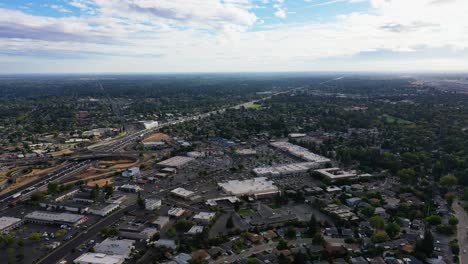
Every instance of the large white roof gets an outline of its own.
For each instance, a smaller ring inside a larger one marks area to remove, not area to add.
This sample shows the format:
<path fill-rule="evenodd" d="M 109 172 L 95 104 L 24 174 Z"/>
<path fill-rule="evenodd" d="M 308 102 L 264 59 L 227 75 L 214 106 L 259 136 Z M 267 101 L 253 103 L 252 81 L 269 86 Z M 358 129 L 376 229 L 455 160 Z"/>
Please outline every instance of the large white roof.
<path fill-rule="evenodd" d="M 119 255 L 109 255 L 101 253 L 85 253 L 81 255 L 81 256 L 74 260 L 74 263 L 79 264 L 120 264 L 124 262 L 125 260 L 125 256 Z"/>
<path fill-rule="evenodd" d="M 233 180 L 223 183 L 217 183 L 226 192 L 237 196 L 248 195 L 258 195 L 278 192 L 278 187 L 274 185 L 274 182 L 269 180 L 265 177 L 259 177 L 251 179 L 242 181 L 237 180 Z"/>

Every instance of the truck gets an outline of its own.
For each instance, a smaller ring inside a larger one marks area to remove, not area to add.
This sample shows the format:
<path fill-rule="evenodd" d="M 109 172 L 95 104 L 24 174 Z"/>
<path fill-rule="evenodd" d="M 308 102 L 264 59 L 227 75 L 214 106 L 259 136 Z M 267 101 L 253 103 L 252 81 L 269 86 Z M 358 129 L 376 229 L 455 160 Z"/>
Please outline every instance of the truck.
<path fill-rule="evenodd" d="M 15 199 L 21 196 L 23 194 L 20 192 L 14 194 L 13 193 L 12 198 Z"/>

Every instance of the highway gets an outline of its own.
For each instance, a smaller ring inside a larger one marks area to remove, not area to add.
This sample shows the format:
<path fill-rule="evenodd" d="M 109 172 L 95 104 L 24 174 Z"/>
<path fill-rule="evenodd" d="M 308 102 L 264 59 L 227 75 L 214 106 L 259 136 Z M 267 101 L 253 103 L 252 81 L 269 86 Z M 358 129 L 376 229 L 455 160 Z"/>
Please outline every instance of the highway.
<path fill-rule="evenodd" d="M 224 107 L 219 109 L 204 113 L 196 115 L 186 117 L 175 121 L 166 122 L 161 124 L 156 127 L 149 129 L 144 129 L 134 133 L 124 136 L 119 139 L 106 141 L 107 142 L 100 142 L 87 148 L 91 150 L 96 147 L 99 151 L 110 152 L 121 151 L 129 144 L 136 141 L 139 138 L 144 137 L 149 134 L 153 133 L 160 129 L 168 126 L 180 124 L 185 122 L 207 118 L 213 114 L 222 113 L 229 109 L 240 109 L 241 107 L 245 107 L 251 104 L 258 103 L 270 99 L 275 96 L 282 94 L 286 94 L 308 88 L 304 86 L 300 86 L 283 91 L 275 93 L 265 97 L 258 99 L 245 102 L 229 107 Z M 339 77 L 335 78 L 319 83 L 318 86 L 334 81 L 339 80 L 344 78 L 344 75 Z"/>
<path fill-rule="evenodd" d="M 13 201 L 16 199 L 21 200 L 25 200 L 29 198 L 32 194 L 38 191 L 44 190 L 47 186 L 49 182 L 59 182 L 77 173 L 91 164 L 92 163 L 91 159 L 79 162 L 73 162 L 67 163 L 59 168 L 42 176 L 38 179 L 0 196 L 0 202 L 4 205 L 8 202 Z M 18 194 L 22 194 L 19 197 Z"/>

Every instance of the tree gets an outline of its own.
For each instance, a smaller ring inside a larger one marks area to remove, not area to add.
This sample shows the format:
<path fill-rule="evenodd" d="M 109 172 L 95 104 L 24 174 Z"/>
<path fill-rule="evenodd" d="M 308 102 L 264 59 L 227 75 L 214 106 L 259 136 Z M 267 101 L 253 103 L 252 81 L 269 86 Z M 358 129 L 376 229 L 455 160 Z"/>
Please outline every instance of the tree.
<path fill-rule="evenodd" d="M 457 184 L 458 181 L 457 178 L 453 175 L 451 173 L 440 178 L 439 181 L 440 184 L 446 187 L 450 187 Z"/>
<path fill-rule="evenodd" d="M 449 193 L 446 193 L 445 198 L 446 201 L 450 208 L 452 206 L 453 202 L 454 201 L 456 197 L 455 193 L 451 192 L 447 192 Z"/>
<path fill-rule="evenodd" d="M 289 226 L 286 231 L 284 235 L 285 235 L 286 238 L 291 239 L 295 239 L 297 234 L 296 230 L 293 226 Z"/>
<path fill-rule="evenodd" d="M 455 240 L 450 241 L 449 245 L 451 250 L 454 255 L 458 255 L 460 250 L 458 241 L 457 239 L 453 239 Z"/>
<path fill-rule="evenodd" d="M 96 202 L 98 199 L 99 198 L 99 194 L 100 190 L 99 185 L 96 184 L 93 188 L 90 194 L 90 199 L 91 199 Z"/>
<path fill-rule="evenodd" d="M 385 229 L 390 238 L 394 239 L 394 238 L 398 236 L 400 232 L 400 227 L 397 223 L 393 222 L 387 225 Z"/>
<path fill-rule="evenodd" d="M 234 227 L 234 223 L 232 215 L 230 215 L 227 220 L 226 224 L 226 228 L 228 229 L 232 229 Z"/>
<path fill-rule="evenodd" d="M 311 218 L 308 223 L 307 226 L 308 229 L 307 232 L 308 233 L 310 237 L 312 237 L 317 233 L 319 228 L 319 224 L 314 215 L 312 214 Z"/>
<path fill-rule="evenodd" d="M 375 243 L 381 243 L 389 240 L 389 238 L 388 234 L 384 231 L 377 231 L 371 238 L 372 242 Z"/>
<path fill-rule="evenodd" d="M 287 243 L 284 239 L 280 239 L 278 243 L 277 248 L 279 250 L 283 250 L 288 249 L 288 247 Z"/>
<path fill-rule="evenodd" d="M 316 233 L 313 238 L 312 241 L 313 244 L 316 245 L 323 245 L 325 243 L 325 239 L 324 238 L 320 233 Z"/>
<path fill-rule="evenodd" d="M 192 226 L 192 222 L 184 218 L 184 219 L 179 220 L 175 225 L 176 230 L 181 231 L 186 231 Z"/>
<path fill-rule="evenodd" d="M 377 215 L 369 219 L 369 222 L 371 226 L 375 229 L 384 229 L 385 227 L 385 221 L 381 216 Z"/>
<path fill-rule="evenodd" d="M 189 264 L 203 264 L 208 263 L 207 261 L 199 257 L 197 258 L 193 258 L 188 261 Z"/>
<path fill-rule="evenodd" d="M 174 237 L 176 234 L 176 230 L 174 228 L 170 228 L 166 231 L 166 235 L 169 237 Z"/>
<path fill-rule="evenodd" d="M 449 219 L 449 224 L 453 226 L 456 226 L 459 222 L 457 218 L 453 216 L 452 215 Z"/>
<path fill-rule="evenodd" d="M 48 193 L 51 194 L 55 194 L 59 192 L 59 183 L 55 182 L 50 182 L 47 187 L 48 189 Z"/>
<path fill-rule="evenodd" d="M 251 257 L 253 258 L 248 258 L 247 260 L 247 264 L 260 264 L 263 263 L 258 260 L 258 259 Z"/>
<path fill-rule="evenodd" d="M 369 218 L 373 216 L 375 212 L 375 208 L 371 206 L 369 206 L 367 207 L 362 209 L 361 212 L 361 213 Z"/>
<path fill-rule="evenodd" d="M 113 187 L 109 185 L 106 184 L 104 187 L 104 190 L 103 190 L 105 194 L 106 199 L 107 199 L 113 195 Z"/>
<path fill-rule="evenodd" d="M 442 223 L 442 218 L 438 215 L 432 215 L 428 217 L 427 216 L 425 220 L 431 225 L 438 225 Z"/>
<path fill-rule="evenodd" d="M 421 252 L 424 253 L 425 256 L 429 257 L 432 255 L 434 248 L 434 239 L 432 234 L 430 230 L 428 229 L 426 229 L 424 236 L 424 238 L 416 244 L 416 250 Z"/>
<path fill-rule="evenodd" d="M 142 197 L 141 198 L 141 194 L 142 193 L 138 192 L 137 204 L 138 204 L 140 208 L 144 208 L 145 207 L 145 203 Z"/>
<path fill-rule="evenodd" d="M 414 181 L 416 177 L 416 173 L 414 169 L 412 168 L 407 168 L 399 170 L 397 174 L 401 181 L 406 183 Z"/>
<path fill-rule="evenodd" d="M 42 237 L 43 236 L 39 233 L 36 232 L 32 233 L 29 235 L 29 239 L 32 240 L 37 241 L 41 239 Z"/>

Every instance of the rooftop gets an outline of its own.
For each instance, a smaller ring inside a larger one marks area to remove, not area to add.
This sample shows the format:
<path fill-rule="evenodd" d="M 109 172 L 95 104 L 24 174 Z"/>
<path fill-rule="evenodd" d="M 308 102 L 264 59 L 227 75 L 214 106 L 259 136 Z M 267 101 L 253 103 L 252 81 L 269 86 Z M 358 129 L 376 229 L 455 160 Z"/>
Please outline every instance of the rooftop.
<path fill-rule="evenodd" d="M 190 157 L 178 156 L 174 156 L 174 157 L 167 159 L 156 164 L 160 166 L 174 167 L 179 168 L 194 160 L 194 158 Z"/>
<path fill-rule="evenodd" d="M 134 240 L 124 239 L 120 240 L 108 238 L 102 242 L 94 247 L 96 253 L 102 253 L 112 255 L 118 255 L 129 256 L 135 242 Z"/>
<path fill-rule="evenodd" d="M 272 142 L 270 145 L 277 148 L 289 153 L 295 156 L 303 159 L 310 162 L 322 163 L 326 163 L 331 161 L 331 160 L 325 157 L 316 154 L 311 152 L 307 149 L 300 146 L 295 145 L 288 142 Z"/>
<path fill-rule="evenodd" d="M 81 255 L 81 256 L 74 260 L 74 263 L 78 263 L 97 264 L 118 264 L 123 263 L 125 257 L 121 255 L 108 255 L 101 253 L 85 253 Z"/>
<path fill-rule="evenodd" d="M 35 211 L 30 213 L 25 216 L 25 219 L 44 221 L 57 222 L 61 222 L 76 223 L 82 220 L 85 216 L 76 214 L 66 213 L 54 213 L 39 211 Z"/>
<path fill-rule="evenodd" d="M 8 217 L 2 216 L 4 217 L 0 217 L 0 230 L 2 230 L 21 221 L 21 219 L 13 217 Z"/>
<path fill-rule="evenodd" d="M 183 188 L 179 188 L 181 187 L 177 188 L 171 191 L 171 193 L 176 195 L 178 196 L 185 197 L 189 197 L 194 195 L 195 193 L 192 191 L 187 190 Z"/>
<path fill-rule="evenodd" d="M 278 187 L 274 185 L 274 182 L 269 180 L 265 177 L 259 177 L 251 179 L 242 181 L 237 180 L 233 180 L 223 183 L 217 183 L 226 192 L 237 196 L 250 195 L 261 195 L 279 193 Z"/>

